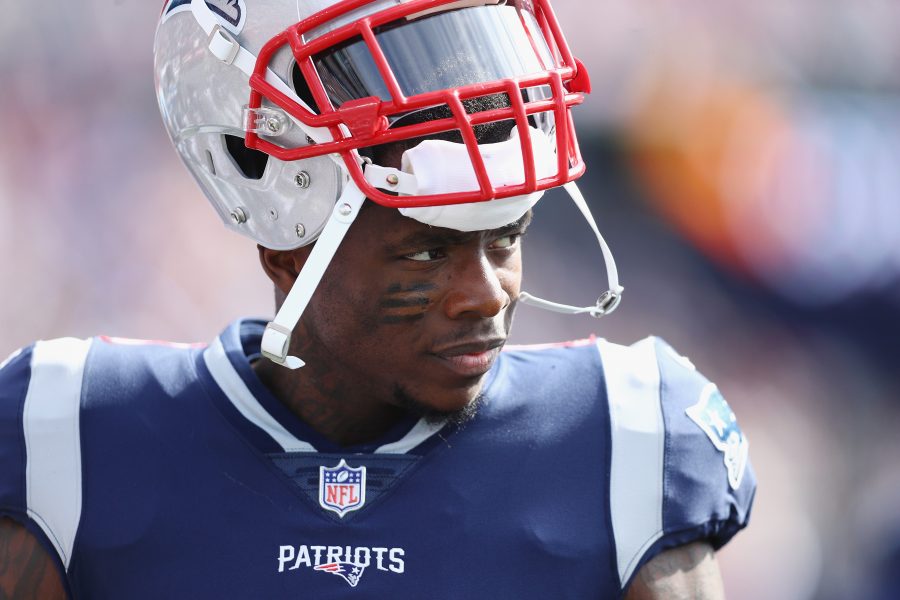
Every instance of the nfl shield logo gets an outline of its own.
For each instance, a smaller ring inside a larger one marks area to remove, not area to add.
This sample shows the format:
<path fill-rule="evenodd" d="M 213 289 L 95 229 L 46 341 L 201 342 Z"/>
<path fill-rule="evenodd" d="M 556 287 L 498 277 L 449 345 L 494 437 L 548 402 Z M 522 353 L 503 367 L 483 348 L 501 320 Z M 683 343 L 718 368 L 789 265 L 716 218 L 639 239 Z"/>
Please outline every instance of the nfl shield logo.
<path fill-rule="evenodd" d="M 362 508 L 365 502 L 366 478 L 366 467 L 350 468 L 343 458 L 338 465 L 332 468 L 321 466 L 319 482 L 319 503 L 324 509 L 336 512 L 342 519 L 346 513 Z"/>

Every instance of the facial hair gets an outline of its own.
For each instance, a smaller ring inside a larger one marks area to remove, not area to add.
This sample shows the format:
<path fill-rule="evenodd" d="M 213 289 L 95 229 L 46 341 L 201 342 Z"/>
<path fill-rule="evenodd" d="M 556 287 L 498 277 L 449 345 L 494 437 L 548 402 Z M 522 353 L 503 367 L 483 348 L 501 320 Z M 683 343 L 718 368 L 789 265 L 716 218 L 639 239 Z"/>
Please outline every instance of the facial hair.
<path fill-rule="evenodd" d="M 395 384 L 393 395 L 395 403 L 412 414 L 424 419 L 429 425 L 444 422 L 454 426 L 461 426 L 473 420 L 476 416 L 484 400 L 483 394 L 479 394 L 470 402 L 460 409 L 449 411 L 440 411 L 428 406 L 408 392 L 401 384 Z"/>

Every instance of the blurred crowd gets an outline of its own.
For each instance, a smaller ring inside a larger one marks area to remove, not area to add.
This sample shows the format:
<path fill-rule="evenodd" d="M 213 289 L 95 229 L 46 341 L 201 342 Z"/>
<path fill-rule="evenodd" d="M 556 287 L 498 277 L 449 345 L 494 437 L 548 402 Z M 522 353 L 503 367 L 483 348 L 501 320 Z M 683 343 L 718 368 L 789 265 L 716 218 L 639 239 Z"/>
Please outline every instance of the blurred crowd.
<path fill-rule="evenodd" d="M 817 600 L 896 598 L 900 550 L 900 119 L 900 4 L 892 0 L 810 0 L 739 2 L 704 0 L 604 0 L 592 3 L 556 0 L 555 7 L 576 54 L 585 61 L 592 76 L 593 94 L 576 115 L 588 169 L 583 188 L 618 260 L 626 297 L 619 311 L 602 321 L 558 316 L 523 307 L 518 311 L 513 342 L 524 343 L 598 335 L 629 344 L 651 333 L 662 336 L 717 382 L 741 420 L 760 482 L 751 526 L 719 554 L 730 599 Z M 78 3 L 5 3 L 0 26 L 0 104 L 4 122 L 0 146 L 0 338 L 0 355 L 39 338 L 101 334 L 182 341 L 209 340 L 235 316 L 272 314 L 272 290 L 257 265 L 254 245 L 224 230 L 169 147 L 155 104 L 150 49 L 160 2 L 86 0 Z M 590 233 L 561 194 L 550 193 L 539 205 L 526 244 L 526 289 L 567 302 L 591 302 L 604 285 L 603 265 Z"/>

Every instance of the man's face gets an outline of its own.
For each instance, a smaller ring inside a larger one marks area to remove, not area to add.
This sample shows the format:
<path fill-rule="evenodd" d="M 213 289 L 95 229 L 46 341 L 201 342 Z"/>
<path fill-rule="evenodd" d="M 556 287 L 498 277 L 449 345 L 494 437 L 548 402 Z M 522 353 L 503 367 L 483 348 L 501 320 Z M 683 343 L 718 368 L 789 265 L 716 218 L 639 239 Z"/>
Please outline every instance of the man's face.
<path fill-rule="evenodd" d="M 530 213 L 512 225 L 496 230 L 467 233 L 428 226 L 402 216 L 397 210 L 366 203 L 329 267 L 303 319 L 306 336 L 304 352 L 320 364 L 310 364 L 314 371 L 344 380 L 340 388 L 369 396 L 364 400 L 417 408 L 430 413 L 453 413 L 466 408 L 478 395 L 486 375 L 507 338 L 521 282 L 521 236 L 530 219 Z"/>

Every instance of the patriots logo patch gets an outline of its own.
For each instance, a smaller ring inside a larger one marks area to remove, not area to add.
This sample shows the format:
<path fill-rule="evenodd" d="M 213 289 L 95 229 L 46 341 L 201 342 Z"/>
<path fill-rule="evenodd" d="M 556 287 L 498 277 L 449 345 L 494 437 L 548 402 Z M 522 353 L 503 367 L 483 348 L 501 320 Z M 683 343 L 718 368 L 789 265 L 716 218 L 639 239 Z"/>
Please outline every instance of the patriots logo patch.
<path fill-rule="evenodd" d="M 314 567 L 314 570 L 328 572 L 340 576 L 352 587 L 356 587 L 362 575 L 365 568 L 364 566 L 346 562 L 335 562 Z"/>
<path fill-rule="evenodd" d="M 221 26 L 236 36 L 243 29 L 246 17 L 246 11 L 245 0 L 205 0 L 207 6 L 216 16 Z M 168 0 L 163 12 L 162 20 L 165 20 L 175 13 L 190 11 L 191 0 Z"/>
<path fill-rule="evenodd" d="M 738 426 L 736 417 L 715 384 L 709 383 L 702 391 L 699 401 L 694 405 L 686 409 L 687 416 L 699 426 L 709 438 L 718 451 L 723 452 L 723 459 L 731 488 L 736 490 L 740 485 L 747 465 L 749 445 L 747 440 Z"/>

